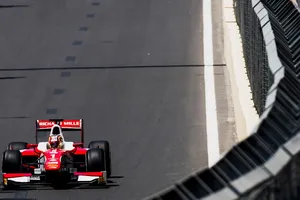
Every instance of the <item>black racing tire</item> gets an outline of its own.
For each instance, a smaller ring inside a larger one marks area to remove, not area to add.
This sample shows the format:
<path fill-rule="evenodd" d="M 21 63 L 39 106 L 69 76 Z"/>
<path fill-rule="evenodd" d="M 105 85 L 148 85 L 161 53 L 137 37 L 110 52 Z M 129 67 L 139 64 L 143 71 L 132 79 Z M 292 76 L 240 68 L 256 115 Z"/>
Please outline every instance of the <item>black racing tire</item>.
<path fill-rule="evenodd" d="M 110 177 L 111 175 L 111 156 L 110 145 L 108 141 L 101 140 L 99 141 L 91 141 L 88 146 L 88 148 L 92 149 L 94 148 L 98 148 L 103 149 L 105 156 L 105 166 L 106 166 L 105 168 L 107 172 L 107 177 Z"/>
<path fill-rule="evenodd" d="M 104 152 L 103 150 L 98 148 L 93 148 L 95 149 L 89 149 L 86 153 L 86 170 L 89 172 L 95 172 L 104 171 L 105 169 L 105 157 Z"/>
<path fill-rule="evenodd" d="M 5 173 L 20 173 L 22 170 L 22 156 L 19 150 L 6 150 L 5 152 L 4 150 L 2 161 L 2 172 Z"/>
<path fill-rule="evenodd" d="M 27 147 L 28 143 L 26 142 L 12 142 L 8 144 L 7 149 L 8 150 L 18 150 L 27 149 Z"/>

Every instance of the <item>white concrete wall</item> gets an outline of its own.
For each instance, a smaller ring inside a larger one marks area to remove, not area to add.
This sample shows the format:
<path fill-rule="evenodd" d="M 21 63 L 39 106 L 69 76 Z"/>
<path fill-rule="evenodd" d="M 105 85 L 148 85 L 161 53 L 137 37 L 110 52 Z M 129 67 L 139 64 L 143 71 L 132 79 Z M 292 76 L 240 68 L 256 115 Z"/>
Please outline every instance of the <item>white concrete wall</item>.
<path fill-rule="evenodd" d="M 233 0 L 223 0 L 223 16 L 224 38 L 224 51 L 225 59 L 230 78 L 232 90 L 232 97 L 234 105 L 234 110 L 236 122 L 236 129 L 239 142 L 249 136 L 253 128 L 258 121 L 259 117 L 254 106 L 249 80 L 246 73 L 245 60 L 244 60 L 241 37 L 239 31 L 236 21 L 233 6 Z"/>

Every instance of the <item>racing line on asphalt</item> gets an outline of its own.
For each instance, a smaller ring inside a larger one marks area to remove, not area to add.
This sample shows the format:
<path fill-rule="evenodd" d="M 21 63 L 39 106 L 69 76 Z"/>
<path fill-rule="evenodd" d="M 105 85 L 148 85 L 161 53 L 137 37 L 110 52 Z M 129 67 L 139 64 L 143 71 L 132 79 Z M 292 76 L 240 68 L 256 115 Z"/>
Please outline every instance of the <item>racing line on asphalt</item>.
<path fill-rule="evenodd" d="M 26 199 L 28 194 L 28 190 L 19 190 L 15 192 L 14 199 Z M 57 115 L 58 111 L 58 109 L 56 108 L 47 108 L 46 110 L 46 114 L 49 115 Z M 55 88 L 52 94 L 55 95 L 60 95 L 64 94 L 65 90 L 66 89 L 60 88 Z M 76 56 L 66 56 L 65 59 L 66 62 L 72 62 L 73 65 L 76 61 Z M 60 77 L 65 78 L 67 78 L 71 76 L 71 72 L 69 71 L 64 71 L 60 73 Z M 72 44 L 70 45 L 75 46 L 81 46 L 83 43 L 83 41 L 79 40 L 74 40 Z M 96 14 L 92 13 L 88 13 L 87 15 L 86 13 L 86 18 L 94 18 Z M 88 27 L 84 26 L 80 27 L 79 27 L 78 31 L 88 31 Z M 92 2 L 92 6 L 96 6 L 100 5 L 100 2 Z M 63 119 L 63 116 L 57 116 L 58 118 L 62 117 Z"/>

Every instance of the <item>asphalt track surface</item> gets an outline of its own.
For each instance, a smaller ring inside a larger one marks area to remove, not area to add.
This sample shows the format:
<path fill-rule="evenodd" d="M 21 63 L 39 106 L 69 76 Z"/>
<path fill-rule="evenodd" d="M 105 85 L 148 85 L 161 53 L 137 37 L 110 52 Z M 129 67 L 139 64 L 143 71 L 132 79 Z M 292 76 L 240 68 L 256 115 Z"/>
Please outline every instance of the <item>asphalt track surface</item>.
<path fill-rule="evenodd" d="M 92 0 L 2 0 L 0 8 L 0 22 L 1 26 L 0 37 L 0 122 L 1 132 L 0 149 L 4 150 L 8 142 L 18 140 L 34 142 L 34 120 L 48 118 L 84 118 L 85 122 L 86 143 L 91 140 L 104 139 L 111 143 L 112 152 L 113 182 L 112 187 L 99 189 L 78 189 L 54 191 L 48 188 L 36 190 L 32 189 L 0 193 L 0 198 L 33 198 L 47 200 L 101 199 L 126 200 L 141 199 L 168 186 L 191 173 L 207 165 L 205 106 L 203 65 L 202 16 L 202 2 L 194 0 Z M 220 148 L 224 150 L 233 144 L 233 136 L 227 133 L 230 128 L 226 121 L 229 111 L 225 88 L 220 27 L 220 4 L 214 3 L 214 36 L 217 100 L 219 112 L 218 117 L 222 131 Z"/>

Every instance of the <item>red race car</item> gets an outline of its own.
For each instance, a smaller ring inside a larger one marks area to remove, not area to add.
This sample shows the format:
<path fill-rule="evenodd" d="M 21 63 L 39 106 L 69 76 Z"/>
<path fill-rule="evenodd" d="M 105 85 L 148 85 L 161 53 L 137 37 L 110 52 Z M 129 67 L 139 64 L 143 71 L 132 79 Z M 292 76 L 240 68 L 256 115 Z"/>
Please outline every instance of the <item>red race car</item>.
<path fill-rule="evenodd" d="M 49 184 L 56 187 L 63 186 L 69 183 L 86 183 L 100 185 L 107 184 L 107 179 L 111 173 L 111 159 L 110 146 L 107 141 L 94 141 L 90 142 L 87 148 L 84 148 L 84 132 L 82 119 L 69 120 L 61 119 L 50 119 L 48 120 L 36 120 L 36 144 L 29 144 L 25 142 L 12 142 L 8 144 L 7 150 L 3 153 L 2 166 L 3 186 L 6 188 L 13 188 L 17 186 L 35 184 Z M 81 141 L 78 143 L 64 140 L 64 133 L 78 131 L 81 133 Z M 40 132 L 46 132 L 49 137 L 48 141 L 44 142 L 38 142 Z"/>

